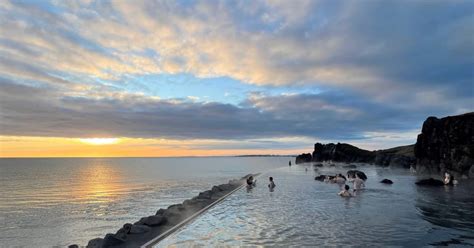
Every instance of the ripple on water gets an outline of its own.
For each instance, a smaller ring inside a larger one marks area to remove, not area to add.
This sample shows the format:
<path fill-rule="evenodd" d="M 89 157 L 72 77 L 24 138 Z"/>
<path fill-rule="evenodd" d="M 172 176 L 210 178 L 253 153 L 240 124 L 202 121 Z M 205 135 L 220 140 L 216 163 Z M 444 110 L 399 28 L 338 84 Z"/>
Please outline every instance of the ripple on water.
<path fill-rule="evenodd" d="M 237 246 L 241 245 L 258 246 L 370 246 L 378 247 L 389 246 L 425 246 L 453 238 L 469 244 L 474 244 L 469 234 L 474 231 L 472 224 L 474 209 L 469 206 L 474 198 L 470 195 L 468 200 L 459 197 L 464 194 L 451 196 L 450 201 L 444 201 L 419 190 L 414 184 L 417 178 L 406 174 L 398 174 L 388 170 L 391 179 L 398 183 L 389 186 L 377 183 L 386 176 L 383 170 L 377 169 L 377 173 L 373 172 L 373 167 L 361 167 L 370 175 L 366 189 L 353 198 L 342 198 L 337 195 L 339 188 L 335 185 L 314 181 L 314 174 L 305 172 L 303 167 L 295 166 L 273 171 L 259 178 L 260 184 L 251 191 L 240 190 L 184 228 L 161 242 L 158 247 L 188 244 L 211 246 Z M 264 182 L 269 175 L 274 176 L 277 187 L 274 192 L 269 192 Z M 445 228 L 432 229 L 438 225 Z M 443 212 L 449 209 L 449 213 Z M 465 237 L 460 239 L 460 235 Z"/>

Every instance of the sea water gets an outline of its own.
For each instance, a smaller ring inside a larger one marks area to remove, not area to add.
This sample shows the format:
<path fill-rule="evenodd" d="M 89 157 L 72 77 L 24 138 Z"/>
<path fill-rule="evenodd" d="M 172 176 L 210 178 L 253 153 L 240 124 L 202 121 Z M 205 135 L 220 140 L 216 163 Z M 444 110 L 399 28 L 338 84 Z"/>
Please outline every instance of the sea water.
<path fill-rule="evenodd" d="M 217 184 L 227 183 L 229 179 L 239 178 L 249 173 L 261 172 L 287 165 L 291 158 L 281 157 L 207 157 L 205 158 L 86 158 L 24 159 L 0 159 L 0 247 L 10 247 L 14 246 L 37 247 L 66 246 L 72 244 L 86 245 L 89 240 L 98 237 L 104 237 L 107 232 L 115 233 L 123 224 L 136 222 L 142 217 L 152 215 L 160 208 L 165 208 L 172 204 L 180 203 Z"/>

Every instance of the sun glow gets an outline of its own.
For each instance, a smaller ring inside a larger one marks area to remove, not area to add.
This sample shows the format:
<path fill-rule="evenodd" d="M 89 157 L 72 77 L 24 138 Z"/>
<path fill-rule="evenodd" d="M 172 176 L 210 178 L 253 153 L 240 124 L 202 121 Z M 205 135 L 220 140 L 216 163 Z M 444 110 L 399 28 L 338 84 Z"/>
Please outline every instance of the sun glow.
<path fill-rule="evenodd" d="M 78 140 L 81 141 L 81 142 L 92 145 L 105 145 L 116 144 L 121 140 L 118 138 L 83 138 Z"/>

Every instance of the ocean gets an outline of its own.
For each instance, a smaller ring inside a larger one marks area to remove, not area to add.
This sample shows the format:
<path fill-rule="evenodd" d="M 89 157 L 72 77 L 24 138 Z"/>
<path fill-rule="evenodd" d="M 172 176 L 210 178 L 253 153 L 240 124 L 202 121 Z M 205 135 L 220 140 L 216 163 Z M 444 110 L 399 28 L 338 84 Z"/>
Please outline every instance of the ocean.
<path fill-rule="evenodd" d="M 0 246 L 10 247 L 14 246 L 39 247 L 64 246 L 72 244 L 86 245 L 89 240 L 98 237 L 103 237 L 107 233 L 117 231 L 124 223 L 137 221 L 142 217 L 152 215 L 160 208 L 165 208 L 172 204 L 180 203 L 217 184 L 226 183 L 231 179 L 239 178 L 249 173 L 261 172 L 287 165 L 290 158 L 282 157 L 187 157 L 182 158 L 58 158 L 0 159 Z"/>

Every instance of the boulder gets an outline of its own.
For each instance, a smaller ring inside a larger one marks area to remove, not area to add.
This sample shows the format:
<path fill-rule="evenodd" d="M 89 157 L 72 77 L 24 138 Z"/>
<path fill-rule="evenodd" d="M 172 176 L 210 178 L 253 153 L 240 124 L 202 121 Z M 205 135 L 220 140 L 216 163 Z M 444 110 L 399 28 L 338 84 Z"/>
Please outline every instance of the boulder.
<path fill-rule="evenodd" d="M 356 175 L 361 179 L 365 181 L 367 180 L 367 177 L 365 173 L 361 171 L 357 170 L 351 170 L 347 171 L 347 177 L 350 178 L 355 178 L 356 176 Z"/>
<path fill-rule="evenodd" d="M 211 190 L 212 193 L 218 193 L 223 191 L 220 187 L 216 186 L 213 186 Z"/>
<path fill-rule="evenodd" d="M 166 219 L 162 216 L 158 215 L 151 215 L 153 216 L 146 217 L 144 221 L 143 220 L 143 225 L 152 226 L 158 226 L 162 224 L 164 224 Z"/>
<path fill-rule="evenodd" d="M 431 178 L 427 179 L 424 179 L 420 180 L 414 184 L 424 186 L 444 186 L 444 185 L 443 181 Z"/>
<path fill-rule="evenodd" d="M 198 199 L 211 199 L 212 195 L 212 192 L 208 190 L 209 191 L 205 191 L 200 193 L 199 194 L 197 198 Z"/>
<path fill-rule="evenodd" d="M 98 248 L 102 247 L 102 245 L 104 241 L 104 239 L 102 238 L 96 238 L 91 240 L 90 240 L 87 245 L 86 247 L 89 248 Z"/>
<path fill-rule="evenodd" d="M 76 244 L 71 244 L 73 245 L 69 245 L 68 248 L 78 248 L 80 247 Z"/>
<path fill-rule="evenodd" d="M 149 226 L 137 224 L 138 225 L 132 225 L 130 230 L 130 234 L 137 234 L 149 232 L 152 229 Z"/>
<path fill-rule="evenodd" d="M 125 240 L 124 238 L 114 234 L 108 233 L 104 238 L 102 245 L 102 247 L 110 247 L 114 246 L 119 245 L 125 242 Z"/>
<path fill-rule="evenodd" d="M 161 208 L 156 212 L 155 216 L 156 215 L 163 215 L 166 210 Z"/>
<path fill-rule="evenodd" d="M 234 189 L 236 187 L 230 184 L 222 184 L 217 186 L 221 191 L 230 191 Z"/>
<path fill-rule="evenodd" d="M 327 177 L 324 175 L 318 175 L 320 176 L 316 176 L 315 179 L 315 180 L 320 181 L 325 181 L 323 180 Z"/>
<path fill-rule="evenodd" d="M 380 183 L 389 184 L 393 184 L 393 181 L 389 179 L 382 179 L 384 180 L 380 181 Z"/>
<path fill-rule="evenodd" d="M 321 163 L 317 163 L 313 165 L 316 167 L 323 167 L 323 164 Z"/>

